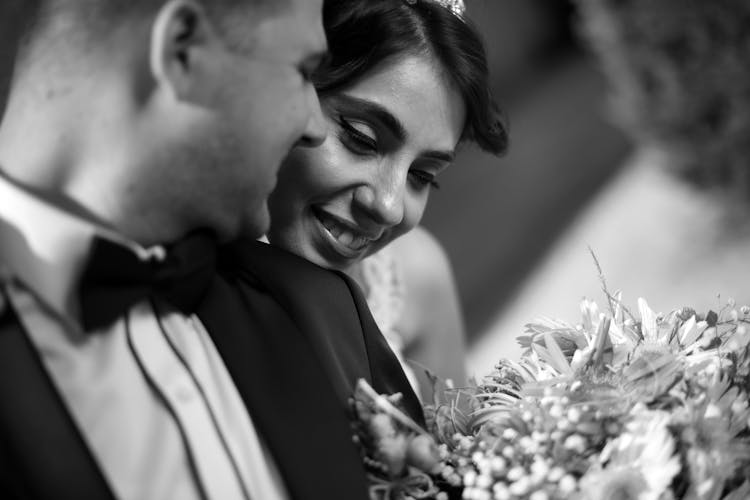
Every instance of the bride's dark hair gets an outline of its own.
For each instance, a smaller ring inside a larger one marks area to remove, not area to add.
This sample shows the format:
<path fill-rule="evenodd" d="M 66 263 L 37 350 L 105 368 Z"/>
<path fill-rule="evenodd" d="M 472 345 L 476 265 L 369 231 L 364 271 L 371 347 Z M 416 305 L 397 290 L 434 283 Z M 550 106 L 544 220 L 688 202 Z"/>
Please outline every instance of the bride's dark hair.
<path fill-rule="evenodd" d="M 490 92 L 486 54 L 478 32 L 467 22 L 433 0 L 418 0 L 408 3 L 404 0 L 325 0 L 323 14 L 325 28 L 331 57 L 314 75 L 315 86 L 322 97 L 354 85 L 380 64 L 408 55 L 428 54 L 439 62 L 466 104 L 467 114 L 462 140 L 470 140 L 486 151 L 500 155 L 506 150 L 508 140 L 506 124 Z"/>

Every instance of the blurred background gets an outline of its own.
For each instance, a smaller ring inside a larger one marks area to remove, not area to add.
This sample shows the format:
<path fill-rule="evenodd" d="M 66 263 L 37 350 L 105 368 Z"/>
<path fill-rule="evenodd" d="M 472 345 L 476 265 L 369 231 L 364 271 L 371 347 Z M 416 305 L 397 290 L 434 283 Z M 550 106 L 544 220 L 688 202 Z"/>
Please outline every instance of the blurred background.
<path fill-rule="evenodd" d="M 517 292 L 524 281 L 583 207 L 616 173 L 630 149 L 627 139 L 606 117 L 605 80 L 577 32 L 578 14 L 573 2 L 558 0 L 475 0 L 467 2 L 469 15 L 485 37 L 493 77 L 494 91 L 509 120 L 511 145 L 508 155 L 498 159 L 467 148 L 452 167 L 442 177 L 440 190 L 433 192 L 424 222 L 445 246 L 452 259 L 466 317 L 470 348 L 491 327 L 491 323 Z"/>
<path fill-rule="evenodd" d="M 625 305 L 635 310 L 638 296 L 646 298 L 654 310 L 666 312 L 688 305 L 698 311 L 719 310 L 731 300 L 748 305 L 750 297 L 747 263 L 750 256 L 750 67 L 750 4 L 745 0 L 576 0 L 572 2 L 539 0 L 469 0 L 469 13 L 486 37 L 495 91 L 510 118 L 511 146 L 508 156 L 498 160 L 467 149 L 444 177 L 441 190 L 433 195 L 424 224 L 440 238 L 451 256 L 466 317 L 469 340 L 468 374 L 486 374 L 501 357 L 517 358 L 521 352 L 515 340 L 530 321 L 545 315 L 575 324 L 580 321 L 579 301 L 585 297 L 596 300 L 603 311 L 607 303 L 603 287 L 613 293 L 621 289 Z"/>
<path fill-rule="evenodd" d="M 732 27 L 711 24 L 712 39 L 704 40 L 700 29 L 683 37 L 682 26 L 701 25 L 702 12 L 688 19 L 680 13 L 703 9 L 700 1 L 601 0 L 468 0 L 468 14 L 486 38 L 494 91 L 510 122 L 511 144 L 509 154 L 499 160 L 468 147 L 461 151 L 455 165 L 441 176 L 441 188 L 433 193 L 423 223 L 443 244 L 452 261 L 467 325 L 470 375 L 485 373 L 499 357 L 519 355 L 514 338 L 523 333 L 523 325 L 541 314 L 577 322 L 579 301 L 584 295 L 604 304 L 600 278 L 589 248 L 597 255 L 610 290 L 623 289 L 626 303 L 634 304 L 638 296 L 646 296 L 655 310 L 670 310 L 687 304 L 699 310 L 718 306 L 730 296 L 745 304 L 749 301 L 747 271 L 750 239 L 745 208 L 733 209 L 721 191 L 698 188 L 670 171 L 671 158 L 645 134 L 632 133 L 648 129 L 637 124 L 628 128 L 619 119 L 634 100 L 612 107 L 611 90 L 618 81 L 632 83 L 628 69 L 617 63 L 623 54 L 607 49 L 608 35 L 629 31 L 605 16 L 597 20 L 596 4 L 622 9 L 646 5 L 660 5 L 660 13 L 622 23 L 648 28 L 637 36 L 652 43 L 655 34 L 674 34 L 678 40 L 657 40 L 682 61 L 695 57 L 690 70 L 716 49 L 713 39 L 738 47 L 738 42 L 715 36 Z M 29 1 L 4 0 L 0 12 L 0 110 L 4 101 L 17 34 Z M 679 72 L 650 74 L 664 62 L 654 58 L 641 73 L 647 94 L 666 87 L 657 104 L 681 95 L 676 81 L 702 79 Z M 750 20 L 721 12 L 714 17 L 741 27 Z M 706 119 L 716 131 L 732 117 L 707 115 Z M 734 134 L 747 139 L 745 121 L 733 119 Z M 740 53 L 726 63 L 746 67 L 750 54 Z M 671 100 L 674 109 L 692 109 L 693 100 Z M 714 5 L 727 4 L 736 11 L 742 0 L 718 0 Z M 748 74 L 736 93 L 747 97 Z M 589 37 L 593 27 L 598 48 L 592 52 Z M 747 101 L 728 103 L 747 111 Z M 709 106 L 709 111 L 726 108 L 727 102 Z M 650 47 L 637 60 L 650 60 Z M 648 102 L 643 107 L 640 118 L 650 114 Z M 722 79 L 724 67 L 709 84 Z M 662 24 L 671 17 L 673 25 Z"/>

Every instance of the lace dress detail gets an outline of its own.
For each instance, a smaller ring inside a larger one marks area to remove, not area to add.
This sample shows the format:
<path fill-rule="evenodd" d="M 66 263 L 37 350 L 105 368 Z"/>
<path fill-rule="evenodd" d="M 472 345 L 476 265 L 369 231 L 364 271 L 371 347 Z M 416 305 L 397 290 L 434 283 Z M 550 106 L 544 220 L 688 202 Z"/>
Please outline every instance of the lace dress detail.
<path fill-rule="evenodd" d="M 413 370 L 407 363 L 403 355 L 404 347 L 403 335 L 398 331 L 397 326 L 404 312 L 405 302 L 405 291 L 401 267 L 392 251 L 387 247 L 361 261 L 360 266 L 363 287 L 366 295 L 366 299 L 374 319 L 401 364 L 408 379 L 418 396 L 420 395 L 419 385 Z"/>

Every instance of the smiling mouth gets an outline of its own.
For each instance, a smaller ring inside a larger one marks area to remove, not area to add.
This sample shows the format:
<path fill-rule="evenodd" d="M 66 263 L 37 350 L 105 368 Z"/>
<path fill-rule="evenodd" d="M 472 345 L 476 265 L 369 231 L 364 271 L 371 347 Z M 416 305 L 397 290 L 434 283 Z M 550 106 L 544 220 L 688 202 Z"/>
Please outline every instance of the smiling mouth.
<path fill-rule="evenodd" d="M 348 224 L 320 209 L 313 210 L 315 216 L 329 235 L 341 248 L 348 257 L 353 257 L 357 256 L 374 241 L 379 237 L 365 234 L 358 230 L 353 228 Z"/>

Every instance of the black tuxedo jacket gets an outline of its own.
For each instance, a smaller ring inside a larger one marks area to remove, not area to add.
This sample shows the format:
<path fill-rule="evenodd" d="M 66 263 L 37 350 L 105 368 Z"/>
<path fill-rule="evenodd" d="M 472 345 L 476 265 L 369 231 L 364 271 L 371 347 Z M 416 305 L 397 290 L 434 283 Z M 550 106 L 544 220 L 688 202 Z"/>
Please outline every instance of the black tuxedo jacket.
<path fill-rule="evenodd" d="M 392 352 L 376 327 L 358 287 L 343 274 L 327 271 L 291 254 L 262 243 L 250 241 L 228 245 L 221 253 L 219 270 L 197 312 L 216 345 L 259 432 L 275 460 L 290 496 L 295 499 L 350 499 L 367 498 L 365 476 L 357 450 L 352 442 L 346 403 L 358 378 L 365 378 L 381 393 L 403 392 L 405 408 L 417 422 L 423 422 L 421 408 Z M 114 496 L 14 313 L 7 307 L 0 318 L 0 498 L 104 499 Z"/>

